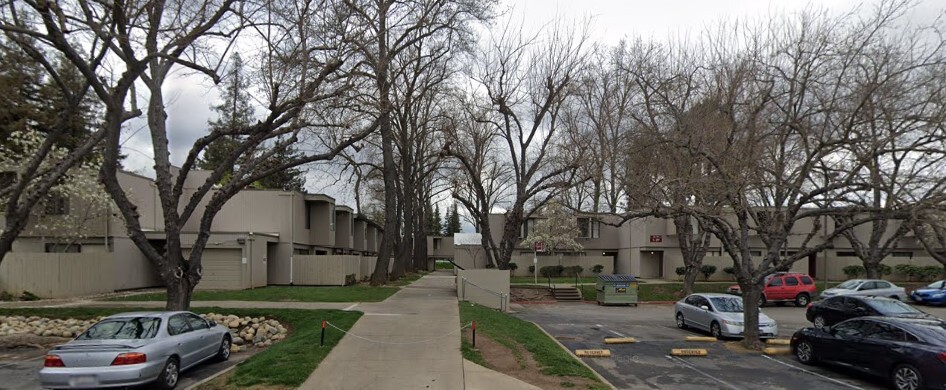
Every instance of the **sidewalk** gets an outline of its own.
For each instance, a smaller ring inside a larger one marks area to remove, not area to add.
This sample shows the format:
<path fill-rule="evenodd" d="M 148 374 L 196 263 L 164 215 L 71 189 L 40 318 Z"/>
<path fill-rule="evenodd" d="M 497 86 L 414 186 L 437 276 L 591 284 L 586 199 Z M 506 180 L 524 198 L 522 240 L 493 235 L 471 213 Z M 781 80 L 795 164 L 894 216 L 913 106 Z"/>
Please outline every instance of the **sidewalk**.
<path fill-rule="evenodd" d="M 459 333 L 461 328 L 454 276 L 447 272 L 434 272 L 414 282 L 383 302 L 358 304 L 354 309 L 365 313 L 299 389 L 491 389 L 537 389 L 536 387 L 494 371 L 465 362 L 461 355 Z"/>

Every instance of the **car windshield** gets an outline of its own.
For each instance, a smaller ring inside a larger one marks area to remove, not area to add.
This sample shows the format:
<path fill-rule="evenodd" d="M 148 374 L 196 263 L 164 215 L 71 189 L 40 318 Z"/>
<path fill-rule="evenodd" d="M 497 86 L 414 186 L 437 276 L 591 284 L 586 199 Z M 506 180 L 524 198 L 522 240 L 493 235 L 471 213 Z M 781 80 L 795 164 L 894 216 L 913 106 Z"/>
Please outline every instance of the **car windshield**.
<path fill-rule="evenodd" d="M 157 333 L 161 320 L 153 317 L 134 317 L 130 318 L 123 318 L 107 319 L 95 324 L 83 333 L 77 337 L 77 340 L 95 340 L 118 339 L 149 339 L 154 337 Z"/>
<path fill-rule="evenodd" d="M 715 297 L 710 299 L 717 311 L 722 312 L 743 312 L 743 305 L 742 300 L 738 298 L 722 297 Z"/>
<path fill-rule="evenodd" d="M 908 314 L 917 314 L 922 312 L 909 305 L 899 301 L 884 299 L 876 299 L 874 300 L 866 300 L 870 306 L 879 312 L 885 315 Z"/>
<path fill-rule="evenodd" d="M 850 280 L 845 282 L 844 282 L 837 286 L 836 287 L 836 288 L 841 289 L 853 289 L 855 288 L 863 282 L 859 280 Z"/>
<path fill-rule="evenodd" d="M 934 282 L 927 286 L 927 288 L 944 289 L 945 286 L 946 288 L 946 280 L 942 280 L 940 281 Z"/>

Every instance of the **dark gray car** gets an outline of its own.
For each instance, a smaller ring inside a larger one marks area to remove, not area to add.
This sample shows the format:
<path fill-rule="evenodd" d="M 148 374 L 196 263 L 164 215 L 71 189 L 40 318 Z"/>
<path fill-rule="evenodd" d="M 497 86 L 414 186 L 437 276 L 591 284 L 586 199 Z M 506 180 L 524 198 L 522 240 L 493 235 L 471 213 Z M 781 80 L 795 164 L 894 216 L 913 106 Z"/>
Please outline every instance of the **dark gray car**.
<path fill-rule="evenodd" d="M 49 388 L 93 388 L 133 386 L 153 382 L 161 389 L 173 389 L 177 384 L 180 372 L 209 359 L 227 360 L 230 354 L 231 338 L 228 328 L 189 312 L 132 312 L 112 315 L 97 323 L 68 343 L 56 347 L 49 351 L 39 374 L 43 386 Z"/>

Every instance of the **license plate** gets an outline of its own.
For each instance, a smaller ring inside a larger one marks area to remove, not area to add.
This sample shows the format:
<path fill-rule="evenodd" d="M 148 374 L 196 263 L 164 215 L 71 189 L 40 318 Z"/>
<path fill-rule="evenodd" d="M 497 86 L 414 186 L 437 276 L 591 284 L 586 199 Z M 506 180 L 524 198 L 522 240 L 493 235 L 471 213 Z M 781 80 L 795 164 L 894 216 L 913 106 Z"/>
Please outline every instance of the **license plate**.
<path fill-rule="evenodd" d="M 98 386 L 99 382 L 96 376 L 92 375 L 81 375 L 77 376 L 71 376 L 69 381 L 70 385 L 74 387 L 79 386 Z"/>

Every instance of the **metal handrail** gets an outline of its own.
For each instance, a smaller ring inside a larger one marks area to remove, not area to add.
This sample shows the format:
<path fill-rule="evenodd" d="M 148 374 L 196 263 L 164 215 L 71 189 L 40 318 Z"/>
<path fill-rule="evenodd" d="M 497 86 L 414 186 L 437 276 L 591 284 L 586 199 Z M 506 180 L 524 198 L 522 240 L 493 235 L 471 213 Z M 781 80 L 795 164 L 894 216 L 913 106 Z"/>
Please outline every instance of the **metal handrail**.
<path fill-rule="evenodd" d="M 464 299 L 466 298 L 466 285 L 469 284 L 481 290 L 491 294 L 499 297 L 500 301 L 500 310 L 504 312 L 508 310 L 508 301 L 509 295 L 504 293 L 491 290 L 478 285 L 473 282 L 469 281 L 466 277 L 462 277 L 462 284 L 463 290 L 462 294 Z"/>

